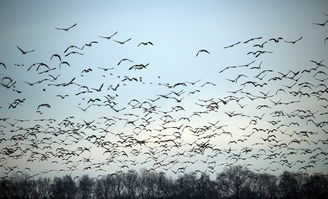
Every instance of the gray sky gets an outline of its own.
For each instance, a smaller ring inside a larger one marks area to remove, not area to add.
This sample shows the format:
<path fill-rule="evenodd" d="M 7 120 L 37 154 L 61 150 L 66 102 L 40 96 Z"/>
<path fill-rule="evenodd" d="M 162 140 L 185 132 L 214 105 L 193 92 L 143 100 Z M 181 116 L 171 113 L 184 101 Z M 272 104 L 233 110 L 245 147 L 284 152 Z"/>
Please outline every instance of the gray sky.
<path fill-rule="evenodd" d="M 328 5 L 326 1 L 298 1 L 163 1 L 100 1 L 94 2 L 68 1 L 8 1 L 0 3 L 0 61 L 8 68 L 0 67 L 1 84 L 6 85 L 11 84 L 9 77 L 16 83 L 9 88 L 1 85 L 0 118 L 10 118 L 1 122 L 1 172 L 13 174 L 18 171 L 27 172 L 30 167 L 33 173 L 48 172 L 52 174 L 71 172 L 78 174 L 84 171 L 94 175 L 128 169 L 155 168 L 173 173 L 183 166 L 185 172 L 220 172 L 224 166 L 233 164 L 250 165 L 249 169 L 270 172 L 279 172 L 285 170 L 298 171 L 305 167 L 307 172 L 323 172 L 327 170 L 327 155 L 319 152 L 327 150 L 327 128 L 325 122 L 327 118 L 327 91 L 324 91 L 327 84 L 327 67 L 314 64 L 310 59 L 326 65 L 327 47 L 324 43 L 328 25 L 320 26 L 313 23 L 324 23 L 328 18 Z M 33 63 L 44 63 L 55 70 L 38 74 L 47 69 L 43 66 L 36 72 L 37 65 L 26 71 Z M 89 48 L 64 50 L 71 45 L 80 47 L 92 41 L 97 41 Z M 90 151 L 85 151 L 79 155 L 66 155 L 70 150 L 80 154 L 78 147 L 91 147 Z M 53 54 L 59 54 L 70 66 L 62 64 L 60 68 L 58 58 L 49 59 Z M 129 70 L 134 64 L 148 64 L 147 68 L 139 70 Z M 70 116 L 72 124 L 66 128 L 60 122 Z M 17 99 L 26 99 L 15 108 L 8 108 Z M 22 54 L 17 48 L 16 44 L 26 51 L 36 49 L 33 53 Z M 214 101 L 220 108 L 209 110 L 208 105 Z M 74 83 L 67 86 L 53 86 L 71 81 L 74 77 Z M 111 126 L 104 120 L 104 116 L 115 120 Z M 248 52 L 267 51 L 257 57 Z M 261 87 L 252 85 L 248 81 L 267 84 Z M 54 29 L 68 27 L 78 23 L 68 31 Z M 132 38 L 122 46 L 113 40 L 122 41 Z M 184 110 L 168 112 L 178 105 Z M 178 83 L 185 83 L 169 89 L 165 84 L 174 85 Z M 279 37 L 284 38 L 277 43 L 269 39 Z M 196 52 L 205 48 L 210 54 L 202 51 L 196 58 Z M 86 85 L 91 92 L 77 95 L 80 91 L 86 91 Z M 58 152 L 61 148 L 66 149 L 62 158 Z M 14 141 L 13 136 L 22 136 L 23 140 Z M 30 87 L 27 82 L 32 83 L 49 78 Z M 238 68 L 230 68 L 220 73 L 225 67 L 234 65 Z M 95 135 L 100 142 L 86 138 Z M 109 36 L 117 32 L 110 40 L 99 36 Z M 281 80 L 268 80 L 275 77 L 281 77 L 286 74 Z M 73 51 L 84 54 L 64 55 Z M 134 62 L 125 61 L 117 65 L 124 57 Z M 39 119 L 56 119 L 53 121 L 35 121 Z M 149 41 L 154 45 L 137 45 Z M 145 140 L 146 144 L 139 144 L 135 140 Z M 302 70 L 316 68 L 307 74 Z M 305 82 L 311 83 L 310 87 L 302 87 Z M 40 104 L 49 104 L 50 108 L 43 106 L 37 109 Z M 228 81 L 241 75 L 236 82 Z M 146 110 L 152 107 L 154 111 L 147 114 Z M 238 42 L 233 48 L 223 48 Z M 251 152 L 244 153 L 246 148 L 252 148 Z M 63 99 L 55 95 L 69 95 Z M 16 123 L 16 119 L 30 120 Z M 17 151 L 9 155 L 9 148 Z M 93 127 L 87 127 L 87 122 L 92 122 Z M 253 46 L 265 43 L 263 48 Z M 90 97 L 100 101 L 89 102 Z M 239 67 L 250 62 L 249 67 Z M 93 70 L 87 73 L 81 71 L 89 69 Z M 300 91 L 309 95 L 300 96 Z M 55 81 L 50 75 L 59 77 Z M 226 105 L 220 99 L 229 101 Z M 175 140 L 178 147 L 171 141 L 164 140 Z M 101 91 L 95 90 L 103 85 Z M 287 147 L 277 146 L 285 143 Z M 108 68 L 107 72 L 99 68 Z M 260 69 L 252 68 L 261 65 Z M 259 38 L 248 42 L 252 38 Z"/>

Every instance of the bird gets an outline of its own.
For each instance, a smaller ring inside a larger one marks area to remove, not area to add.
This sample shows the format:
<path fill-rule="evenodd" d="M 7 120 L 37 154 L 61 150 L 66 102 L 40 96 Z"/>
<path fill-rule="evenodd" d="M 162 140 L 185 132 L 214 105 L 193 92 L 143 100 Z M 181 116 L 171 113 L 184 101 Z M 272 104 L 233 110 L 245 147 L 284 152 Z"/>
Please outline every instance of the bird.
<path fill-rule="evenodd" d="M 98 36 L 101 38 L 110 39 L 118 33 L 118 31 L 117 31 L 111 35 L 106 37 L 107 36 Z"/>
<path fill-rule="evenodd" d="M 237 66 L 230 66 L 226 67 L 220 71 L 218 72 L 221 73 L 225 71 L 225 70 L 233 68 L 237 68 Z"/>
<path fill-rule="evenodd" d="M 328 20 L 324 21 L 326 22 L 320 23 L 313 22 L 313 24 L 321 26 L 325 26 L 328 22 Z"/>
<path fill-rule="evenodd" d="M 106 72 L 106 71 L 111 70 L 115 69 L 114 68 L 114 67 L 105 68 L 101 67 L 97 67 L 100 69 Z"/>
<path fill-rule="evenodd" d="M 147 42 L 142 42 L 137 45 L 138 48 L 140 45 L 153 45 L 153 43 L 149 41 Z"/>
<path fill-rule="evenodd" d="M 59 28 L 55 27 L 55 29 L 59 30 L 68 31 L 72 28 L 76 26 L 78 24 L 76 23 L 70 26 L 71 27 L 63 28 Z"/>
<path fill-rule="evenodd" d="M 127 70 L 130 70 L 135 69 L 136 70 L 140 70 L 147 67 L 149 64 L 149 63 L 145 64 L 136 64 L 132 66 Z"/>
<path fill-rule="evenodd" d="M 205 53 L 210 54 L 210 52 L 204 49 L 202 49 L 198 51 L 196 55 L 196 58 L 199 54 L 200 53 L 204 52 Z"/>
<path fill-rule="evenodd" d="M 5 64 L 1 62 L 0 65 L 1 66 L 3 66 L 6 70 L 7 68 Z"/>
<path fill-rule="evenodd" d="M 51 61 L 53 57 L 56 57 L 60 60 L 58 61 L 62 61 L 60 55 L 56 54 L 53 54 L 50 59 Z"/>
<path fill-rule="evenodd" d="M 277 43 L 281 40 L 283 40 L 283 38 L 281 37 L 277 37 L 279 38 L 272 38 L 268 40 L 271 41 L 275 41 L 273 42 Z"/>
<path fill-rule="evenodd" d="M 27 51 L 22 50 L 18 45 L 15 46 L 19 49 L 22 54 L 26 54 L 31 53 L 35 51 L 35 49 Z"/>
<path fill-rule="evenodd" d="M 263 45 L 267 43 L 267 41 L 266 41 L 261 44 L 256 44 L 252 46 L 254 47 L 258 47 L 263 48 L 265 46 Z"/>
<path fill-rule="evenodd" d="M 64 55 L 67 56 L 68 56 L 72 54 L 76 54 L 83 55 L 82 53 L 76 51 L 72 51 Z"/>
<path fill-rule="evenodd" d="M 121 63 L 126 61 L 133 62 L 132 60 L 125 58 L 121 59 L 117 64 L 118 65 L 122 64 Z"/>
<path fill-rule="evenodd" d="M 61 99 L 65 99 L 63 98 L 70 96 L 66 94 L 67 95 L 56 95 L 56 97 L 60 97 Z"/>
<path fill-rule="evenodd" d="M 91 89 L 96 91 L 99 92 L 101 91 L 103 86 L 104 86 L 103 82 L 100 87 L 98 89 L 94 88 L 91 88 Z"/>
<path fill-rule="evenodd" d="M 69 49 L 74 48 L 81 50 L 80 48 L 74 45 L 72 45 L 68 46 L 65 50 L 64 53 L 66 53 Z"/>
<path fill-rule="evenodd" d="M 40 104 L 39 106 L 38 104 L 37 110 L 39 110 L 39 108 L 44 107 L 50 108 L 52 107 L 48 104 Z"/>
<path fill-rule="evenodd" d="M 288 41 L 284 40 L 286 43 L 290 43 L 294 44 L 299 41 L 304 37 L 302 35 L 301 37 L 294 41 Z"/>
<path fill-rule="evenodd" d="M 233 47 L 241 43 L 241 41 L 239 41 L 235 43 L 224 47 L 224 49 Z"/>
<path fill-rule="evenodd" d="M 256 38 L 251 38 L 247 40 L 244 42 L 243 43 L 245 44 L 251 41 L 256 40 L 262 39 L 262 37 L 254 37 Z"/>
<path fill-rule="evenodd" d="M 70 66 L 70 64 L 66 61 L 62 61 L 59 66 L 60 69 L 61 65 L 65 64 L 66 65 Z"/>
<path fill-rule="evenodd" d="M 130 38 L 124 41 L 113 40 L 115 41 L 115 42 L 120 44 L 123 45 L 127 42 L 131 40 L 133 38 Z"/>
<path fill-rule="evenodd" d="M 84 48 L 85 47 L 90 47 L 94 44 L 99 43 L 96 41 L 92 41 L 89 43 L 87 43 L 82 46 L 81 49 L 82 51 Z"/>

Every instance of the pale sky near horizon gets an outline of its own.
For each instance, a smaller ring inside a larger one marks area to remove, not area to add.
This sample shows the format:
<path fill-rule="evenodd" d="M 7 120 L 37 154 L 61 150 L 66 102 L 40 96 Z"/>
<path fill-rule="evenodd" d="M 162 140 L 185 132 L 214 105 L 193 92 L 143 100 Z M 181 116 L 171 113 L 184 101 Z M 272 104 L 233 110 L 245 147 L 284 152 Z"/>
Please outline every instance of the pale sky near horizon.
<path fill-rule="evenodd" d="M 6 68 L 0 66 L 0 79 L 3 86 L 15 82 L 11 88 L 0 86 L 0 139 L 4 138 L 0 143 L 0 173 L 6 173 L 12 167 L 17 166 L 9 174 L 19 171 L 26 172 L 26 167 L 32 168 L 32 173 L 39 173 L 66 168 L 64 172 L 89 172 L 101 168 L 96 174 L 103 174 L 107 171 L 147 168 L 175 172 L 183 166 L 186 173 L 200 170 L 206 172 L 221 171 L 225 164 L 252 164 L 249 169 L 271 172 L 287 170 L 298 171 L 306 165 L 315 165 L 305 170 L 309 172 L 326 172 L 328 168 L 327 154 L 322 153 L 311 159 L 313 154 L 328 150 L 328 137 L 326 124 L 327 118 L 327 90 L 326 92 L 328 68 L 322 65 L 309 73 L 302 71 L 316 66 L 311 60 L 327 65 L 328 45 L 323 42 L 328 35 L 328 25 L 320 26 L 313 23 L 324 23 L 328 18 L 328 1 L 256 1 L 152 1 L 142 0 L 138 1 L 28 1 L 1 1 L 0 6 L 0 63 L 5 64 Z M 91 147 L 90 152 L 85 151 L 79 156 L 73 156 L 63 160 L 57 153 L 60 147 L 74 151 L 79 147 Z M 105 147 L 86 139 L 90 135 L 105 136 L 101 141 L 116 143 Z M 54 70 L 41 74 L 47 68 L 43 67 L 36 71 L 37 65 L 27 71 L 33 63 L 44 63 Z M 214 126 L 198 135 L 198 130 L 218 121 L 223 128 L 219 130 Z M 70 44 L 80 47 L 92 41 L 98 42 L 81 50 L 72 48 L 63 53 Z M 71 65 L 62 64 L 59 69 L 60 61 L 56 58 L 49 59 L 54 54 L 58 54 Z M 72 125 L 64 128 L 60 122 L 72 115 Z M 230 95 L 241 99 L 238 103 L 234 100 L 224 105 L 220 99 L 230 99 Z M 134 64 L 148 64 L 145 69 L 129 70 Z M 214 101 L 219 105 L 218 109 L 210 110 L 205 106 Z M 249 63 L 248 67 L 231 68 L 220 73 L 226 66 L 243 65 Z M 206 148 L 200 154 L 197 150 L 201 144 L 209 144 L 212 149 Z M 115 120 L 115 124 L 110 125 L 100 118 L 104 116 Z M 267 51 L 257 57 L 249 53 L 257 50 Z M 248 81 L 268 84 L 261 87 L 245 83 Z M 17 49 L 17 45 L 26 51 L 35 49 L 32 53 L 23 54 Z M 182 145 L 176 148 L 171 141 L 162 143 L 171 138 Z M 14 108 L 9 108 L 17 99 L 24 100 Z M 283 74 L 288 74 L 281 80 L 268 80 Z M 184 110 L 169 112 L 172 107 L 181 106 Z M 153 104 L 154 112 L 146 114 L 149 104 Z M 53 86 L 71 81 L 77 83 L 66 86 Z M 272 145 L 286 143 L 288 148 L 280 148 Z M 173 85 L 177 83 L 185 83 L 170 89 L 165 84 Z M 55 29 L 68 27 L 76 23 L 69 31 Z M 86 91 L 86 86 L 93 92 L 76 95 L 82 91 Z M 269 39 L 279 37 L 284 38 L 277 43 Z M 55 122 L 37 121 L 39 119 L 55 119 Z M 130 38 L 123 46 L 113 40 L 124 41 Z M 95 125 L 94 129 L 84 126 L 89 122 Z M 147 140 L 145 145 L 136 143 L 136 140 Z M 242 152 L 247 147 L 253 148 L 253 152 Z M 16 136 L 24 135 L 22 140 L 12 140 Z M 109 36 L 117 32 L 110 40 L 99 36 Z M 72 50 L 84 55 L 74 54 L 66 56 Z M 32 86 L 27 84 L 49 78 Z M 149 41 L 154 45 L 137 45 Z M 16 151 L 8 156 L 9 147 Z M 118 63 L 124 57 L 134 62 L 125 61 Z M 312 95 L 299 96 L 299 91 Z M 302 87 L 304 82 L 310 83 L 310 87 Z M 110 108 L 109 104 L 116 109 L 124 109 L 117 112 Z M 193 113 L 206 111 L 199 117 Z M 229 113 L 244 114 L 230 117 Z M 250 157 L 255 154 L 260 154 L 258 159 Z M 204 52 L 196 53 L 203 48 L 210 53 Z M 63 99 L 55 95 L 69 95 Z M 19 123 L 15 119 L 30 120 Z M 224 48 L 239 41 L 234 47 Z M 305 155 L 304 150 L 315 150 Z M 49 166 L 43 168 L 38 166 L 45 163 Z M 265 43 L 263 48 L 253 46 Z M 101 128 L 111 131 L 107 135 Z M 244 43 L 250 38 L 260 38 Z M 47 103 L 51 108 L 43 106 L 37 106 Z M 35 130 L 35 125 L 41 125 L 40 129 Z M 308 131 L 305 137 L 300 131 Z M 261 69 L 250 69 L 260 65 Z M 59 77 L 55 81 L 50 75 Z M 130 104 L 137 103 L 139 109 Z M 90 98 L 100 101 L 89 102 Z M 239 76 L 237 82 L 230 82 Z M 224 132 L 232 132 L 231 137 Z M 38 161 L 43 156 L 47 160 Z M 300 39 L 293 44 L 288 42 Z M 130 81 L 125 77 L 136 78 Z M 273 135 L 266 141 L 261 140 Z M 177 129 L 181 125 L 186 129 Z M 267 132 L 275 128 L 276 132 Z M 159 162 L 164 165 L 157 168 Z M 256 119 L 263 114 L 264 118 Z M 90 157 L 92 162 L 85 161 Z M 278 89 L 286 89 L 284 93 Z M 272 97 L 261 99 L 267 95 Z M 234 94 L 230 92 L 240 90 Z M 273 138 L 277 141 L 268 141 Z"/>

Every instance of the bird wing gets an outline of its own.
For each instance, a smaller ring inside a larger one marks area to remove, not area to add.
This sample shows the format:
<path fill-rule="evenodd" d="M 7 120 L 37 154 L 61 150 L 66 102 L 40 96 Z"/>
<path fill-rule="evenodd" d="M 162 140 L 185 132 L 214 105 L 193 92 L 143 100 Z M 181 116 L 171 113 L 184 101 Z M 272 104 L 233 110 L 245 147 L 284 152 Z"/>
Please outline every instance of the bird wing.
<path fill-rule="evenodd" d="M 4 66 L 7 70 L 7 68 L 6 65 L 4 63 L 0 63 L 0 65 Z"/>
<path fill-rule="evenodd" d="M 19 50 L 24 54 L 26 52 L 24 51 L 17 45 L 16 45 Z"/>
<path fill-rule="evenodd" d="M 68 28 L 66 29 L 70 29 L 76 26 L 78 24 L 76 23 L 74 24 Z"/>
<path fill-rule="evenodd" d="M 36 51 L 35 50 L 34 48 L 33 50 L 27 51 L 25 52 L 28 53 Z"/>
<path fill-rule="evenodd" d="M 132 38 L 128 38 L 130 39 L 125 40 L 123 43 L 130 41 Z"/>

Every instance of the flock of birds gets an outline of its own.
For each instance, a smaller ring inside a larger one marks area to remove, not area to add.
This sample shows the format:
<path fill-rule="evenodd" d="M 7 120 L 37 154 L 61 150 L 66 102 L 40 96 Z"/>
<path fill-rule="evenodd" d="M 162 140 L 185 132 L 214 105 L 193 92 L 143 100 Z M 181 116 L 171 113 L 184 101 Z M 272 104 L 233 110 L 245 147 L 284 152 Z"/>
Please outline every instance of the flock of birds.
<path fill-rule="evenodd" d="M 67 115 L 63 119 L 44 117 L 45 112 L 56 112 L 53 100 L 29 107 L 30 111 L 36 114 L 36 118 L 14 118 L 1 114 L 0 123 L 0 170 L 2 178 L 25 173 L 30 173 L 32 177 L 49 174 L 80 172 L 91 172 L 102 174 L 144 167 L 148 171 L 160 170 L 165 172 L 198 174 L 205 173 L 214 173 L 223 167 L 239 164 L 260 172 L 273 172 L 290 168 L 301 171 L 309 171 L 317 167 L 328 167 L 328 119 L 328 67 L 323 60 L 309 60 L 305 67 L 298 70 L 278 71 L 274 68 L 266 66 L 265 58 L 275 53 L 268 48 L 274 45 L 297 45 L 304 40 L 303 35 L 290 41 L 282 37 L 270 38 L 256 37 L 224 46 L 225 51 L 243 45 L 251 45 L 252 50 L 245 54 L 252 60 L 247 63 L 217 68 L 217 74 L 220 78 L 216 81 L 190 80 L 167 83 L 162 81 L 160 76 L 156 76 L 157 82 L 147 82 L 143 76 L 125 76 L 115 73 L 115 69 L 120 65 L 126 66 L 126 71 L 141 75 L 152 63 L 138 63 L 128 58 L 123 58 L 112 67 L 92 67 L 83 69 L 80 74 L 65 80 L 61 79 L 63 67 L 68 70 L 75 65 L 68 60 L 72 56 L 84 56 L 86 48 L 94 47 L 103 40 L 110 40 L 121 45 L 127 45 L 133 39 L 115 40 L 119 33 L 116 32 L 109 36 L 99 36 L 100 41 L 92 41 L 81 46 L 70 45 L 62 52 L 54 53 L 47 61 L 34 63 L 27 67 L 23 64 L 14 64 L 27 72 L 35 74 L 38 78 L 33 81 L 19 80 L 12 76 L 0 76 L 1 92 L 9 92 L 18 99 L 8 102 L 1 101 L 0 111 L 21 109 L 31 97 L 19 88 L 24 85 L 42 94 L 47 90 L 58 88 L 55 97 L 62 105 L 70 100 L 77 103 L 72 109 L 89 119 L 78 119 L 79 115 Z M 145 83 L 158 87 L 158 93 L 153 93 L 151 97 L 145 96 L 136 97 L 132 96 L 126 101 L 120 99 L 120 90 L 132 84 L 142 88 Z M 82 79 L 95 72 L 101 72 L 101 76 L 115 79 L 115 82 L 95 82 L 97 86 L 90 85 Z M 218 93 L 222 80 L 237 89 Z M 196 52 L 196 57 L 214 56 L 209 50 L 201 49 Z M 25 49 L 17 45 L 19 51 L 24 57 L 37 51 Z M 138 43 L 137 47 L 150 47 L 157 44 L 149 41 Z M 76 23 L 66 28 L 56 28 L 56 30 L 68 32 L 77 27 Z M 7 70 L 11 66 L 3 62 L 0 71 Z M 103 115 L 96 118 L 90 117 L 97 111 Z M 326 26 L 328 19 L 322 23 L 313 23 L 317 26 Z M 227 72 L 235 78 L 226 78 Z M 49 166 L 37 167 L 38 164 Z M 328 37 L 323 39 L 325 45 Z"/>

